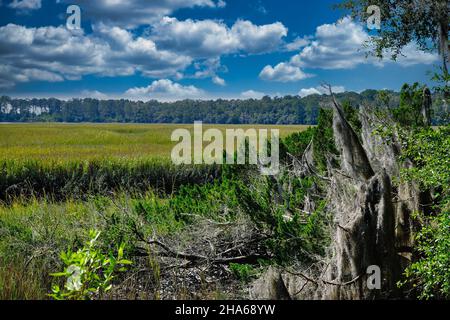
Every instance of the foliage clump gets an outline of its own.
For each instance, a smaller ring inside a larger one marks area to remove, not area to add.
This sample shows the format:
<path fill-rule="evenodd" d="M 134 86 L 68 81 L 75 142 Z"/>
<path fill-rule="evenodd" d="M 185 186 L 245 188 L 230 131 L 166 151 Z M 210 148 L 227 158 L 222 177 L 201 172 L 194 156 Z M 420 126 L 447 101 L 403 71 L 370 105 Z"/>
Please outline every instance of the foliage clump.
<path fill-rule="evenodd" d="M 52 274 L 55 277 L 60 277 L 65 279 L 65 283 L 63 289 L 58 285 L 53 285 L 51 297 L 57 300 L 88 300 L 101 297 L 106 293 L 111 290 L 113 281 L 116 277 L 118 272 L 122 272 L 126 271 L 126 266 L 132 264 L 131 261 L 124 259 L 124 246 L 120 245 L 117 251 L 117 255 L 113 255 L 113 252 L 103 253 L 99 248 L 97 242 L 101 232 L 90 230 L 90 239 L 84 247 L 74 252 L 70 249 L 66 252 L 62 252 L 60 257 L 65 266 L 64 271 Z"/>
<path fill-rule="evenodd" d="M 403 157 L 412 160 L 415 166 L 402 172 L 403 179 L 418 183 L 422 190 L 434 190 L 433 203 L 426 205 L 431 206 L 433 214 L 429 216 L 418 212 L 416 218 L 421 222 L 422 228 L 416 236 L 417 244 L 415 250 L 419 259 L 407 268 L 405 272 L 406 279 L 401 285 L 411 284 L 421 299 L 450 299 L 450 169 L 450 125 L 436 130 L 429 128 L 422 128 L 409 137 Z"/>

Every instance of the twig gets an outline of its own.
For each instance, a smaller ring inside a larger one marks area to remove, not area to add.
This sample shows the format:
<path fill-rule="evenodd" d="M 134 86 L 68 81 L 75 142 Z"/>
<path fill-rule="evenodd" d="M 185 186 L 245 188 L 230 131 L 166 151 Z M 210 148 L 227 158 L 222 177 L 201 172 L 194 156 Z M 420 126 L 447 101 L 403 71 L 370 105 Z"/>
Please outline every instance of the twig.
<path fill-rule="evenodd" d="M 319 282 L 321 282 L 325 284 L 337 286 L 346 286 L 352 284 L 360 279 L 362 275 L 357 276 L 357 277 L 350 281 L 342 283 L 338 283 L 329 281 L 322 278 L 318 280 L 314 280 L 314 279 L 309 277 L 302 273 L 298 272 L 293 272 L 289 270 L 285 269 L 283 269 L 287 272 L 292 275 L 301 277 L 309 282 L 311 282 L 317 284 L 318 286 Z"/>
<path fill-rule="evenodd" d="M 217 222 L 213 220 L 209 219 L 205 219 L 207 218 L 201 216 L 201 215 L 186 213 L 181 213 L 182 216 L 193 217 L 193 218 L 202 219 L 202 220 L 207 222 L 213 225 L 218 226 L 229 226 L 235 224 L 232 222 Z"/>

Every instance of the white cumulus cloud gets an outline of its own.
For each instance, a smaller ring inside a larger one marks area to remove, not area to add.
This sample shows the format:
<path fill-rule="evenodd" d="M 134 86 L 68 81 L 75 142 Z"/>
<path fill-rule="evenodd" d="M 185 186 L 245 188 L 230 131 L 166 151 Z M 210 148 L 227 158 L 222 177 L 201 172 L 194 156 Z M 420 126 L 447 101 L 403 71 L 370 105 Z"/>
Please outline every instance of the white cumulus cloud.
<path fill-rule="evenodd" d="M 41 8 L 42 4 L 41 5 L 41 0 L 13 0 L 8 6 L 11 8 L 15 9 L 24 10 L 36 10 Z"/>
<path fill-rule="evenodd" d="M 231 28 L 221 21 L 211 20 L 195 20 L 189 19 L 181 21 L 172 17 L 165 17 L 158 23 L 156 23 L 152 26 L 151 37 L 161 48 L 183 53 L 196 58 L 209 58 L 234 53 L 243 53 L 258 54 L 277 50 L 282 43 L 282 39 L 287 35 L 287 29 L 282 23 L 278 22 L 271 24 L 258 26 L 249 21 L 239 20 L 235 22 Z"/>
<path fill-rule="evenodd" d="M 83 13 L 87 15 L 93 21 L 100 22 L 111 25 L 127 28 L 133 28 L 142 25 L 149 25 L 164 16 L 169 15 L 179 9 L 197 7 L 222 8 L 227 4 L 223 1 L 207 0 L 126 0 L 62 0 L 63 3 L 80 5 L 83 9 Z"/>
<path fill-rule="evenodd" d="M 103 100 L 109 99 L 108 95 L 101 92 L 97 90 L 84 90 L 80 92 L 79 98 L 92 98 L 96 99 Z"/>
<path fill-rule="evenodd" d="M 419 64 L 432 64 L 438 60 L 437 54 L 419 51 L 412 43 L 405 47 L 403 51 L 403 56 L 399 57 L 398 61 L 385 60 L 381 61 L 373 57 L 367 57 L 365 52 L 363 46 L 369 39 L 369 35 L 365 30 L 362 25 L 355 22 L 349 17 L 345 17 L 335 23 L 322 25 L 317 28 L 314 36 L 305 38 L 300 38 L 292 43 L 287 45 L 287 49 L 296 47 L 301 47 L 300 52 L 292 57 L 289 61 L 280 63 L 274 67 L 270 66 L 266 66 L 261 73 L 263 79 L 283 82 L 300 80 L 299 76 L 291 76 L 294 72 L 298 74 L 303 73 L 305 69 L 351 69 L 363 64 L 370 64 L 381 67 L 386 64 L 397 63 L 402 66 L 409 66 Z M 305 45 L 305 40 L 309 40 L 309 44 Z M 278 75 L 270 77 L 270 73 Z M 389 52 L 386 52 L 386 56 L 389 56 Z"/>
<path fill-rule="evenodd" d="M 230 27 L 221 21 L 211 20 L 189 20 L 180 21 L 175 18 L 163 17 L 148 30 L 140 35 L 135 31 L 122 27 L 120 23 L 114 26 L 102 21 L 92 24 L 93 33 L 85 34 L 83 30 L 71 31 L 62 26 L 56 27 L 50 26 L 34 28 L 12 24 L 0 27 L 0 63 L 5 66 L 2 70 L 9 70 L 0 73 L 3 87 L 12 86 L 16 83 L 37 80 L 51 79 L 54 81 L 62 79 L 80 79 L 86 75 L 111 76 L 126 76 L 137 74 L 156 79 L 167 78 L 177 79 L 188 78 L 210 78 L 213 83 L 220 86 L 226 85 L 225 80 L 218 74 L 227 71 L 226 67 L 221 65 L 221 57 L 230 54 L 259 54 L 274 51 L 280 48 L 288 31 L 280 22 L 264 25 L 255 25 L 248 21 L 238 20 Z M 90 2 L 92 6 L 116 8 L 122 0 Z M 216 6 L 217 2 L 202 0 L 192 0 L 191 5 Z M 180 1 L 175 0 L 169 1 L 162 0 L 158 1 L 162 7 L 180 5 Z M 194 63 L 200 67 L 194 69 L 194 74 L 186 74 L 186 69 Z M 42 75 L 30 76 L 36 70 L 40 70 Z M 138 6 L 138 1 L 133 4 Z"/>
<path fill-rule="evenodd" d="M 226 81 L 222 78 L 218 76 L 214 76 L 212 79 L 213 83 L 220 86 L 226 86 Z"/>
<path fill-rule="evenodd" d="M 281 63 L 273 67 L 269 65 L 264 68 L 261 72 L 259 76 L 262 79 L 268 81 L 289 82 L 293 82 L 301 80 L 313 76 L 303 72 L 299 67 L 291 65 L 287 63 Z"/>
<path fill-rule="evenodd" d="M 301 97 L 305 97 L 310 95 L 319 94 L 317 95 L 329 94 L 329 90 L 328 89 L 321 86 L 317 86 L 319 87 L 303 88 L 301 89 L 298 94 Z M 331 90 L 332 88 L 333 93 L 341 93 L 345 92 L 345 87 L 341 86 L 332 86 Z"/>
<path fill-rule="evenodd" d="M 241 97 L 244 99 L 260 99 L 267 95 L 265 93 L 253 90 L 249 90 L 241 93 Z"/>
<path fill-rule="evenodd" d="M 193 85 L 185 86 L 174 82 L 168 79 L 161 79 L 153 82 L 149 86 L 145 87 L 137 87 L 128 89 L 125 93 L 125 95 L 135 98 L 152 99 L 171 101 L 183 99 L 188 99 L 201 98 L 204 94 L 203 90 L 199 89 Z"/>
<path fill-rule="evenodd" d="M 136 37 L 127 31 L 118 27 L 112 28 L 114 33 L 110 34 L 99 26 L 93 34 L 86 35 L 82 32 L 72 32 L 63 27 L 50 27 L 30 28 L 13 24 L 9 24 L 0 28 L 0 77 L 3 83 L 13 84 L 19 82 L 26 82 L 34 80 L 51 81 L 61 81 L 65 79 L 79 79 L 83 76 L 93 74 L 103 76 L 124 76 L 138 73 L 150 77 L 166 77 L 174 75 L 192 63 L 192 58 L 164 50 L 159 50 L 152 40 L 141 37 Z"/>

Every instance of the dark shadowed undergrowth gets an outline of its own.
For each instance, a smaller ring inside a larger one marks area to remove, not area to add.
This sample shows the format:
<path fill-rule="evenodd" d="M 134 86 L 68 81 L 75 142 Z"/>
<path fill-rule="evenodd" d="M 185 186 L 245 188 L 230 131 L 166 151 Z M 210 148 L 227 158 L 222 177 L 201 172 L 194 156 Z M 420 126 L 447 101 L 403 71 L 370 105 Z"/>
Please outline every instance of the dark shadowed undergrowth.
<path fill-rule="evenodd" d="M 171 194 L 184 185 L 200 185 L 214 181 L 220 174 L 220 168 L 216 166 L 174 166 L 169 161 L 147 160 L 135 160 L 106 159 L 102 160 L 64 162 L 35 160 L 6 160 L 0 161 L 0 201 L 9 202 L 18 198 L 44 198 L 57 201 L 72 198 L 86 199 L 87 195 L 109 195 L 125 191 L 130 194 L 146 192 L 150 190 L 167 194 Z"/>

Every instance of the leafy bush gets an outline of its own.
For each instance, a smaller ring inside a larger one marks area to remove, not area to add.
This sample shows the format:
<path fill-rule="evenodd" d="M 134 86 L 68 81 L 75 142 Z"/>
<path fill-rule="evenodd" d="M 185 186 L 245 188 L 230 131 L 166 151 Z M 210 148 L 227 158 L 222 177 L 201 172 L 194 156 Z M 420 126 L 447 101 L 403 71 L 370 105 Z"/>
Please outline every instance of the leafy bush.
<path fill-rule="evenodd" d="M 418 290 L 418 296 L 423 299 L 450 299 L 450 169 L 450 125 L 436 130 L 430 128 L 419 130 L 407 140 L 404 157 L 411 159 L 416 167 L 403 171 L 402 176 L 405 180 L 417 182 L 423 190 L 434 190 L 434 201 L 432 208 L 432 215 L 419 215 L 418 219 L 422 222 L 422 228 L 417 235 L 417 245 L 416 249 L 419 259 L 406 269 L 405 274 L 406 280 L 399 285 L 411 285 Z"/>
<path fill-rule="evenodd" d="M 230 268 L 234 275 L 241 281 L 245 283 L 246 283 L 250 282 L 252 278 L 256 276 L 258 272 L 252 265 L 246 264 L 242 264 L 230 263 Z"/>
<path fill-rule="evenodd" d="M 400 102 L 399 107 L 392 110 L 394 118 L 400 125 L 410 127 L 423 126 L 422 106 L 423 102 L 423 91 L 425 87 L 418 84 L 420 83 L 415 83 L 411 86 L 405 83 L 401 89 L 400 98 Z"/>
<path fill-rule="evenodd" d="M 325 109 L 321 108 L 319 112 L 317 126 L 309 128 L 305 131 L 292 134 L 285 138 L 283 141 L 281 150 L 284 150 L 297 157 L 301 157 L 304 152 L 311 141 L 313 141 L 313 147 L 315 164 L 321 172 L 327 171 L 327 154 L 333 154 L 337 155 L 338 152 L 335 143 L 333 129 L 333 109 Z M 362 125 L 359 119 L 358 110 L 352 106 L 350 101 L 347 100 L 343 102 L 343 107 L 346 118 L 357 134 L 361 132 Z"/>
<path fill-rule="evenodd" d="M 104 254 L 98 249 L 97 240 L 100 236 L 100 232 L 90 230 L 90 241 L 82 248 L 73 253 L 70 249 L 66 252 L 61 253 L 61 259 L 65 266 L 64 272 L 51 274 L 53 276 L 67 278 L 63 289 L 58 285 L 53 285 L 51 297 L 57 300 L 86 300 L 100 297 L 112 288 L 112 282 L 115 278 L 117 272 L 126 270 L 125 266 L 130 265 L 132 262 L 123 258 L 124 252 L 122 244 L 119 246 L 116 258 L 112 253 Z"/>
<path fill-rule="evenodd" d="M 423 257 L 406 269 L 405 276 L 408 280 L 400 285 L 404 285 L 409 282 L 413 284 L 413 287 L 419 290 L 418 294 L 420 299 L 450 299 L 450 207 L 447 207 L 444 212 L 435 217 L 428 219 L 425 225 L 417 236 L 418 244 L 417 251 Z"/>
<path fill-rule="evenodd" d="M 419 182 L 423 188 L 429 188 L 433 187 L 445 190 L 448 195 L 449 192 L 448 187 L 450 183 L 450 125 L 435 130 L 431 128 L 423 128 L 417 131 L 412 135 L 407 138 L 405 144 L 406 148 L 403 153 L 403 159 L 411 159 L 416 166 L 403 172 L 404 178 L 411 181 L 415 180 Z"/>
<path fill-rule="evenodd" d="M 283 202 L 273 200 L 279 196 L 280 191 L 277 185 L 270 178 L 256 181 L 249 185 L 240 185 L 238 193 L 239 201 L 243 211 L 251 217 L 262 233 L 268 235 L 265 245 L 269 251 L 273 253 L 276 261 L 281 264 L 298 259 L 304 262 L 310 261 L 312 256 L 323 254 L 329 239 L 326 226 L 328 220 L 325 211 L 325 200 L 319 203 L 315 212 L 308 214 L 302 211 L 307 190 L 312 186 L 313 180 L 309 178 L 299 179 L 293 183 L 295 189 L 294 194 L 287 190 L 283 190 Z"/>
<path fill-rule="evenodd" d="M 237 215 L 239 205 L 238 201 L 235 181 L 224 177 L 220 180 L 212 184 L 182 187 L 177 194 L 162 198 L 152 195 L 148 195 L 141 199 L 133 200 L 133 209 L 139 215 L 160 234 L 168 234 L 177 232 L 186 225 L 192 223 L 199 218 L 208 218 L 223 222 L 231 220 Z"/>
<path fill-rule="evenodd" d="M 306 130 L 301 132 L 291 134 L 282 141 L 282 145 L 285 151 L 296 157 L 301 157 L 304 152 L 308 146 L 311 142 L 316 131 L 314 127 L 311 127 Z"/>

